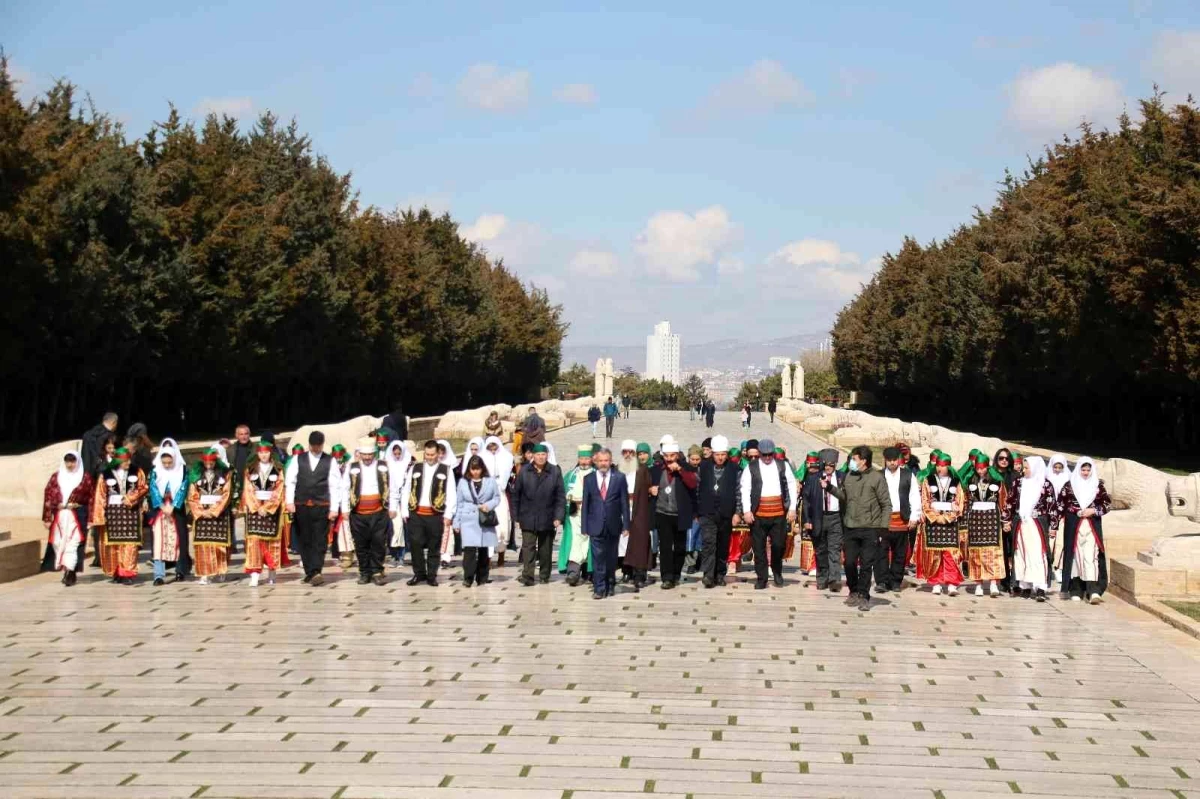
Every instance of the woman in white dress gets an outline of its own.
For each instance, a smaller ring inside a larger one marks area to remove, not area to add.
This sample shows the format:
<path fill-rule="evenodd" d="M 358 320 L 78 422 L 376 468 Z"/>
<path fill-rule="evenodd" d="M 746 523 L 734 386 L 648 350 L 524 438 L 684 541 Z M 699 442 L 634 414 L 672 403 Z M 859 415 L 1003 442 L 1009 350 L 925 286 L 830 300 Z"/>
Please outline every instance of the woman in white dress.
<path fill-rule="evenodd" d="M 1111 500 L 1091 458 L 1084 457 L 1079 460 L 1069 482 L 1063 490 L 1062 507 L 1065 515 L 1063 548 L 1064 552 L 1062 577 L 1063 591 L 1070 594 L 1072 601 L 1081 601 L 1085 595 L 1091 604 L 1098 604 L 1107 587 L 1108 575 L 1102 528 L 1102 518 L 1111 508 Z"/>
<path fill-rule="evenodd" d="M 1057 526 L 1060 511 L 1055 499 L 1053 486 L 1046 478 L 1046 464 L 1040 456 L 1028 456 L 1023 461 L 1023 477 L 1015 482 L 1013 491 L 1008 500 L 1004 523 L 1005 531 L 1014 531 L 1014 571 L 1012 578 L 1016 583 L 1013 597 L 1035 598 L 1039 602 L 1045 602 L 1050 576 L 1050 553 L 1048 531 Z"/>

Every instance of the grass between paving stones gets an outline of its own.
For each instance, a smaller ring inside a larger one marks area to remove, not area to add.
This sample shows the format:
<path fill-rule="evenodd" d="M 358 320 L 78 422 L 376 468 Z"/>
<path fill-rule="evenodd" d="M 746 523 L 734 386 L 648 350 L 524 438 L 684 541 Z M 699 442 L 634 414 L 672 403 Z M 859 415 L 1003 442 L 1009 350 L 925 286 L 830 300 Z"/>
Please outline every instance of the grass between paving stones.
<path fill-rule="evenodd" d="M 1196 602 L 1165 601 L 1164 604 L 1176 611 L 1194 620 L 1200 621 L 1200 603 Z"/>

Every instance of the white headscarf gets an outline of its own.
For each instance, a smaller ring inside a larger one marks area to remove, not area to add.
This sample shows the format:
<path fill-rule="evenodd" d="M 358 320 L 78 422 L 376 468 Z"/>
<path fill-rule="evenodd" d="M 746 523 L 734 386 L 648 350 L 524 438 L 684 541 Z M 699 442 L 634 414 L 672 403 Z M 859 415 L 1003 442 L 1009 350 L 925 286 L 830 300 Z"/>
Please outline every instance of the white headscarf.
<path fill-rule="evenodd" d="M 554 465 L 558 465 L 554 446 L 549 442 L 543 442 L 543 445 L 547 448 L 548 452 L 547 463 Z"/>
<path fill-rule="evenodd" d="M 1059 453 L 1055 453 L 1050 459 L 1047 466 L 1047 471 L 1046 478 L 1054 487 L 1056 497 L 1058 496 L 1066 482 L 1071 479 L 1072 474 L 1067 462 L 1066 455 Z M 1063 466 L 1063 472 L 1056 474 L 1053 469 L 1054 463 L 1061 463 Z"/>
<path fill-rule="evenodd" d="M 488 469 L 489 474 L 498 481 L 502 481 L 506 485 L 512 473 L 514 462 L 514 456 L 504 445 L 500 438 L 496 436 L 486 438 L 481 454 Z M 487 450 L 493 443 L 499 447 L 495 454 Z"/>
<path fill-rule="evenodd" d="M 1045 476 L 1046 468 L 1045 462 L 1039 455 L 1025 456 L 1024 464 L 1028 465 L 1030 470 L 1030 477 L 1021 477 L 1020 498 L 1020 506 L 1019 510 L 1021 519 L 1032 519 L 1034 510 L 1041 497 L 1046 480 Z"/>
<path fill-rule="evenodd" d="M 212 447 L 217 452 L 219 460 L 229 466 L 229 463 L 226 448 L 218 441 L 213 444 Z"/>
<path fill-rule="evenodd" d="M 446 455 L 440 462 L 452 470 L 458 466 L 459 461 L 457 457 L 454 453 L 451 445 L 449 441 L 445 439 L 440 439 L 436 442 L 442 445 L 446 451 Z"/>
<path fill-rule="evenodd" d="M 81 484 L 86 473 L 80 453 L 76 450 L 70 449 L 63 453 L 57 475 L 57 480 L 62 497 L 62 501 L 64 505 L 68 502 L 73 491 Z M 75 456 L 77 465 L 75 471 L 68 471 L 65 462 L 67 455 Z"/>
<path fill-rule="evenodd" d="M 405 442 L 397 440 L 388 443 L 384 453 L 384 461 L 388 467 L 389 473 L 402 474 L 407 468 L 411 461 L 411 455 Z M 401 448 L 398 457 L 395 453 L 397 447 Z"/>
<path fill-rule="evenodd" d="M 462 457 L 464 475 L 471 457 L 471 445 L 478 445 L 478 452 L 476 454 L 482 458 L 485 453 L 484 438 L 481 436 L 477 436 L 470 439 L 467 444 Z M 484 468 L 486 473 L 488 468 L 485 460 Z"/>
<path fill-rule="evenodd" d="M 1081 509 L 1089 508 L 1094 501 L 1098 492 L 1099 484 L 1098 471 L 1093 460 L 1089 457 L 1082 457 L 1077 463 L 1070 479 L 1071 485 L 1076 498 Z M 1085 464 L 1091 466 L 1091 476 L 1085 479 L 1081 473 L 1081 469 Z"/>
<path fill-rule="evenodd" d="M 182 457 L 173 439 L 164 439 L 154 459 L 154 473 L 156 487 L 160 495 L 165 496 L 169 488 L 173 501 L 177 504 L 181 504 L 178 494 L 183 482 L 185 468 Z M 162 465 L 161 459 L 164 454 L 172 455 L 174 459 L 173 465 L 169 470 Z"/>

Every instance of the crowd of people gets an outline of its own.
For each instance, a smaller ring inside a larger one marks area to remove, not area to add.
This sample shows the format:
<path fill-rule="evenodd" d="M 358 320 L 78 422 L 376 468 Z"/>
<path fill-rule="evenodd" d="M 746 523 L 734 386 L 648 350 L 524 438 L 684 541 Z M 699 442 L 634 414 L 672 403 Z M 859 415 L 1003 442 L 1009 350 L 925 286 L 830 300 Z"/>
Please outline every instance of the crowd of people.
<path fill-rule="evenodd" d="M 799 567 L 824 591 L 848 591 L 847 603 L 868 611 L 874 593 L 902 591 L 908 575 L 928 584 L 934 594 L 954 596 L 964 582 L 974 583 L 975 596 L 1008 594 L 1044 602 L 1054 583 L 1070 600 L 1099 602 L 1108 582 L 1101 521 L 1112 505 L 1092 459 L 1081 457 L 1072 469 L 1064 455 L 1023 457 L 1003 448 L 991 458 L 976 449 L 958 469 L 948 454 L 935 450 L 923 467 L 903 442 L 882 450 L 883 468 L 874 467 L 871 447 L 855 447 L 844 464 L 836 448 L 807 453 L 801 463 L 768 438 L 732 443 L 719 434 L 685 448 L 668 433 L 656 445 L 626 439 L 616 453 L 596 442 L 579 446 L 572 466 L 562 468 L 533 408 L 510 448 L 501 440 L 499 419 L 487 419 L 488 435 L 471 439 L 460 459 L 446 440 L 430 440 L 411 453 L 400 409 L 350 451 L 337 444 L 326 453 L 324 435 L 318 430 L 284 454 L 269 433 L 252 440 L 247 425 L 207 449 L 189 467 L 173 438 L 153 445 L 144 426 L 135 424 L 119 443 L 113 413 L 68 452 L 46 485 L 42 515 L 48 534 L 44 566 L 72 586 L 83 567 L 88 530 L 92 532 L 98 567 L 118 584 L 136 581 L 142 548 L 148 549 L 154 585 L 195 577 L 202 583 L 224 579 L 240 537 L 246 547 L 243 569 L 254 587 L 299 556 L 305 585 L 322 586 L 329 553 L 344 571 L 357 567 L 360 584 L 386 585 L 386 569 L 411 559 L 410 586 L 437 585 L 439 572 L 460 557 L 464 586 L 491 583 L 491 569 L 516 556 L 522 585 L 551 582 L 558 542 L 557 570 L 569 585 L 590 585 L 595 600 L 613 596 L 621 583 L 636 593 L 649 585 L 656 570 L 660 587 L 669 591 L 695 573 L 706 589 L 728 584 L 729 574 L 752 564 L 755 589 L 785 586 L 784 565 L 799 553 Z"/>

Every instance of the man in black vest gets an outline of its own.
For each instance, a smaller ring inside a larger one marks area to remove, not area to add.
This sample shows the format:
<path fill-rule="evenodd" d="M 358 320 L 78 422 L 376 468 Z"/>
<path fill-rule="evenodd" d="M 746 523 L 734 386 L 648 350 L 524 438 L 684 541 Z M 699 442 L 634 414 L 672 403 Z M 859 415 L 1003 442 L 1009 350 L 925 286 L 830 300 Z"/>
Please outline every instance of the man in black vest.
<path fill-rule="evenodd" d="M 333 460 L 323 449 L 325 438 L 321 431 L 312 431 L 308 437 L 309 451 L 295 456 L 288 465 L 285 478 L 286 490 L 286 509 L 293 519 L 293 533 L 305 573 L 304 582 L 318 587 L 324 583 L 322 572 L 328 541 L 329 525 L 338 515 L 342 493 L 339 472 L 332 468 Z"/>
<path fill-rule="evenodd" d="M 899 594 L 903 582 L 910 531 L 916 529 L 921 505 L 918 482 L 904 461 L 903 455 L 898 447 L 886 447 L 883 452 L 885 463 L 884 477 L 887 484 L 891 501 L 891 513 L 886 530 L 881 532 L 875 568 L 876 589 L 881 592 L 890 590 Z"/>
<path fill-rule="evenodd" d="M 767 539 L 771 544 L 771 557 L 770 564 L 776 587 L 783 587 L 782 567 L 788 527 L 796 520 L 797 487 L 794 475 L 783 458 L 776 458 L 774 443 L 769 438 L 756 442 L 748 442 L 747 450 L 757 450 L 758 458 L 752 459 L 740 477 L 743 517 L 750 524 L 756 574 L 756 590 L 766 589 L 768 581 Z"/>
<path fill-rule="evenodd" d="M 717 585 L 725 585 L 728 556 L 733 519 L 740 514 L 739 467 L 730 461 L 728 456 L 729 442 L 725 436 L 715 436 L 711 441 L 711 457 L 702 461 L 699 470 L 698 507 L 702 543 L 701 566 L 704 588 L 711 588 Z"/>
<path fill-rule="evenodd" d="M 351 464 L 346 473 L 344 499 L 360 572 L 358 584 L 373 583 L 382 587 L 386 582 L 383 571 L 388 538 L 388 521 L 396 516 L 396 499 L 389 486 L 388 464 L 376 459 L 376 440 L 368 437 L 361 440 L 358 449 L 359 461 Z"/>
<path fill-rule="evenodd" d="M 457 489 L 450 468 L 439 460 L 438 443 L 430 439 L 423 444 L 423 462 L 416 464 L 409 470 L 403 490 L 403 500 L 400 504 L 400 511 L 405 523 L 406 537 L 412 558 L 413 576 L 406 584 L 414 586 L 424 582 L 431 586 L 437 586 L 437 577 L 443 533 L 451 528 L 456 508 Z"/>

